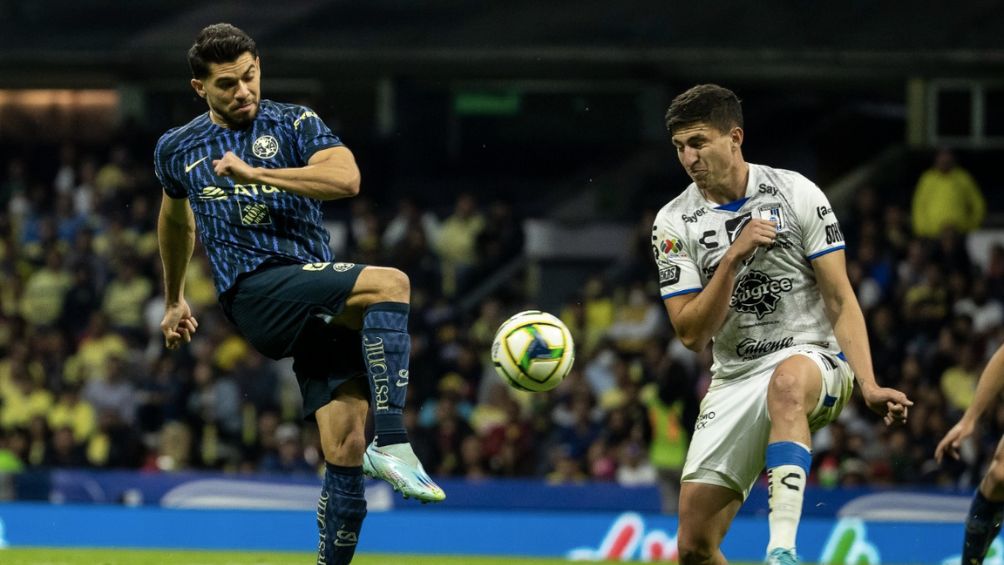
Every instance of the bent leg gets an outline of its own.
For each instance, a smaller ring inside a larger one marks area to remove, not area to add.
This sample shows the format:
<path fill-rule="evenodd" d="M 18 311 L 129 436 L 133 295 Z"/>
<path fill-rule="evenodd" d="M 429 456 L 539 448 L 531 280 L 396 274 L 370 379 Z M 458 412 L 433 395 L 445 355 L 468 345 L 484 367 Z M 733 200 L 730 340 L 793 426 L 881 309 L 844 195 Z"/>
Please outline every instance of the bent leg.
<path fill-rule="evenodd" d="M 767 549 L 768 555 L 778 549 L 788 551 L 794 555 L 797 530 L 801 514 L 806 480 L 811 463 L 811 439 L 808 415 L 816 406 L 823 388 L 821 371 L 813 360 L 803 355 L 792 355 L 779 364 L 773 373 L 768 388 L 767 403 L 771 424 L 769 442 L 766 451 L 766 464 L 768 476 L 770 513 L 769 518 L 770 538 Z"/>
<path fill-rule="evenodd" d="M 728 562 L 720 550 L 720 545 L 743 501 L 740 492 L 718 485 L 687 481 L 682 484 L 680 490 L 679 527 L 677 540 L 680 565 L 724 565 Z"/>
<path fill-rule="evenodd" d="M 322 449 L 326 464 L 325 474 L 317 511 L 317 520 L 319 532 L 318 564 L 331 565 L 346 565 L 350 563 L 355 551 L 366 510 L 362 464 L 365 447 L 365 427 L 367 411 L 369 406 L 368 395 L 364 383 L 357 379 L 346 382 L 337 390 L 332 401 L 320 408 L 315 414 L 319 429 Z"/>
<path fill-rule="evenodd" d="M 998 444 L 989 468 L 973 498 L 969 512 L 967 516 L 963 550 L 961 562 L 966 565 L 981 564 L 993 541 L 999 533 L 1004 515 L 1004 437 Z"/>

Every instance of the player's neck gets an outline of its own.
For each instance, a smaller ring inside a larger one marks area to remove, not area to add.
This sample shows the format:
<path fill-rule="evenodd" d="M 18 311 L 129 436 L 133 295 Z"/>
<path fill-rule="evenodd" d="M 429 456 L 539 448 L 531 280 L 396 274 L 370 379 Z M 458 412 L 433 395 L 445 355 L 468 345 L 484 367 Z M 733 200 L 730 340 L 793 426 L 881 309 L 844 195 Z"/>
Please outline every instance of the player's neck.
<path fill-rule="evenodd" d="M 702 191 L 704 198 L 718 205 L 726 204 L 741 199 L 746 195 L 749 175 L 749 166 L 745 161 L 741 161 L 739 165 L 732 170 L 726 178 L 724 183 L 714 186 L 710 186 Z"/>

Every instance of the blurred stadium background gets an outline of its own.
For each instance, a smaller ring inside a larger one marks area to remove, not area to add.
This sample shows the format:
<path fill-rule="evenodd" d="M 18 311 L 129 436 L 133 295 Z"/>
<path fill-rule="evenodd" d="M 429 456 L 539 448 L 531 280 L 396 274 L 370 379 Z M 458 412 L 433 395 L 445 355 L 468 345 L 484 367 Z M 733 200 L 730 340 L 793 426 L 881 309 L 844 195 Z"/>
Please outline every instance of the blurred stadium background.
<path fill-rule="evenodd" d="M 414 508 L 374 484 L 360 552 L 500 554 L 670 559 L 676 527 L 668 486 L 678 471 L 709 375 L 710 353 L 692 354 L 675 341 L 659 298 L 648 240 L 654 213 L 688 184 L 664 132 L 662 115 L 674 95 L 700 81 L 733 88 L 745 102 L 747 160 L 800 171 L 826 190 L 848 238 L 848 267 L 868 322 L 877 376 L 916 400 L 909 426 L 889 431 L 858 402 L 817 438 L 801 544 L 809 560 L 936 563 L 956 552 L 968 497 L 1004 429 L 1004 407 L 993 413 L 959 464 L 934 464 L 936 442 L 971 401 L 979 371 L 1004 338 L 1004 202 L 999 171 L 1004 144 L 1004 3 L 988 1 L 946 3 L 844 2 L 826 4 L 723 1 L 712 5 L 644 0 L 623 3 L 513 0 L 503 3 L 292 0 L 253 7 L 239 2 L 0 1 L 0 501 L 0 545 L 215 547 L 311 551 L 319 456 L 316 428 L 302 422 L 290 364 L 269 362 L 249 348 L 220 314 L 204 256 L 197 250 L 186 289 L 203 325 L 190 348 L 166 352 L 157 327 L 163 311 L 154 219 L 161 194 L 150 165 L 156 137 L 206 109 L 190 88 L 185 53 L 201 26 L 228 20 L 256 38 L 263 62 L 263 97 L 311 105 L 355 153 L 364 178 L 361 196 L 328 205 L 326 216 L 337 258 L 399 267 L 411 276 L 413 351 L 409 423 L 412 442 L 451 497 L 441 508 Z M 578 345 L 577 365 L 562 387 L 546 395 L 517 395 L 495 376 L 487 358 L 494 330 L 508 315 L 531 306 L 552 311 L 569 324 Z M 939 148 L 948 148 L 981 190 L 986 212 L 958 230 L 932 233 L 923 201 L 915 213 L 914 189 Z M 733 554 L 756 561 L 766 541 L 765 492 L 757 488 L 729 538 Z M 462 533 L 403 541 L 380 532 L 419 523 Z M 162 534 L 111 534 L 121 522 L 140 518 L 174 523 Z M 289 514 L 257 531 L 251 507 Z M 234 521 L 249 521 L 244 534 L 204 535 Z M 526 523 L 575 535 L 526 536 Z M 180 519 L 163 508 L 212 508 Z M 27 520 L 82 526 L 27 529 Z M 834 550 L 833 539 L 850 530 L 852 545 Z"/>

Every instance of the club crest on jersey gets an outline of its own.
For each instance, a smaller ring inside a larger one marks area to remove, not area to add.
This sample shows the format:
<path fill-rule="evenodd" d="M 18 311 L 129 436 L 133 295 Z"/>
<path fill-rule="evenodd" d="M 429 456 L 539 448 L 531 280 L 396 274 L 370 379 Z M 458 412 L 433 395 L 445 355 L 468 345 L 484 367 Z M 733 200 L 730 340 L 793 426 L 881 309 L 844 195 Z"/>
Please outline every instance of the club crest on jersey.
<path fill-rule="evenodd" d="M 780 203 L 778 203 L 761 206 L 757 211 L 757 217 L 765 220 L 774 221 L 777 225 L 777 231 L 780 232 L 784 231 L 786 227 L 785 217 L 782 209 Z"/>
<path fill-rule="evenodd" d="M 760 271 L 752 270 L 740 279 L 730 300 L 730 306 L 738 312 L 756 314 L 757 318 L 761 319 L 766 315 L 775 311 L 783 293 L 790 292 L 793 287 L 791 279 L 786 277 L 775 279 Z"/>
<path fill-rule="evenodd" d="M 276 138 L 270 135 L 264 135 L 257 138 L 252 145 L 252 151 L 254 155 L 262 159 L 270 159 L 278 153 L 279 146 Z"/>

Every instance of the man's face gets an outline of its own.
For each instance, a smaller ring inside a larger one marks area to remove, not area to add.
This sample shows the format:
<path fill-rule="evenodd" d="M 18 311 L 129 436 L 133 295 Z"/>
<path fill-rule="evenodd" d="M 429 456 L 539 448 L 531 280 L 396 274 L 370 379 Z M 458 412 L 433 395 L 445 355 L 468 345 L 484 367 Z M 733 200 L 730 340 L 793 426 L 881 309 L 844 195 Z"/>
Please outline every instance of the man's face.
<path fill-rule="evenodd" d="M 714 126 L 701 122 L 676 128 L 672 136 L 672 142 L 677 151 L 677 155 L 686 172 L 701 190 L 725 185 L 729 177 L 729 173 L 740 159 L 738 149 L 741 144 L 743 133 L 741 128 L 735 126 L 729 133 L 723 133 Z"/>
<path fill-rule="evenodd" d="M 193 79 L 191 83 L 196 92 L 207 101 L 214 122 L 229 128 L 236 129 L 242 128 L 250 124 L 257 114 L 259 106 L 260 84 L 260 60 L 246 51 L 233 61 L 221 63 L 212 63 L 208 65 L 210 73 L 204 80 Z"/>

